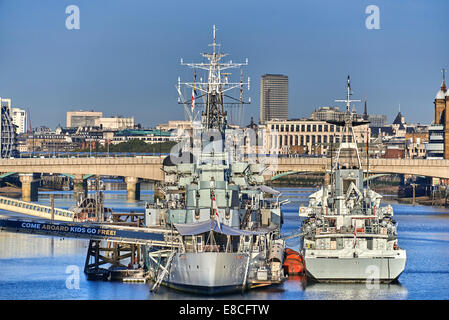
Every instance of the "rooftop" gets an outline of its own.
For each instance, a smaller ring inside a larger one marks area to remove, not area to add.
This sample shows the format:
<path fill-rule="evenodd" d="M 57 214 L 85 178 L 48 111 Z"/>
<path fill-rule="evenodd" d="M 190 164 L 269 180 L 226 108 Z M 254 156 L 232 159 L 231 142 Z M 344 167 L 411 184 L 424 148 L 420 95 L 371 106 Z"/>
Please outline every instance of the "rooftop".
<path fill-rule="evenodd" d="M 171 136 L 171 133 L 169 132 L 156 129 L 157 130 L 141 130 L 129 129 L 125 129 L 116 133 L 116 136 L 144 136 L 148 135 L 161 136 Z"/>

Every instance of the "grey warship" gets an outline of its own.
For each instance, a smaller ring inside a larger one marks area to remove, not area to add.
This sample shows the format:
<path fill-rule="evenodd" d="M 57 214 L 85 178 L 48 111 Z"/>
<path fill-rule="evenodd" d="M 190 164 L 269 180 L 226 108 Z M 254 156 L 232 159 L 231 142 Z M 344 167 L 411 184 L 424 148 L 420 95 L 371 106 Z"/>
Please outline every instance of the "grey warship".
<path fill-rule="evenodd" d="M 382 196 L 363 184 L 364 173 L 355 137 L 353 131 L 353 127 L 362 123 L 356 120 L 355 114 L 349 110 L 351 99 L 350 79 L 348 75 L 347 84 L 347 100 L 337 100 L 337 102 L 346 102 L 346 114 L 344 120 L 339 123 L 333 123 L 344 127 L 343 139 L 340 143 L 330 171 L 330 184 L 323 185 L 321 189 L 310 195 L 308 207 L 300 207 L 299 216 L 305 218 L 302 224 L 302 253 L 304 258 L 306 272 L 308 279 L 318 282 L 355 282 L 378 281 L 378 283 L 387 283 L 397 280 L 405 268 L 406 260 L 406 250 L 399 248 L 397 233 L 397 224 L 393 217 L 393 209 L 390 205 L 381 207 Z M 367 156 L 367 172 L 369 164 L 369 156 Z"/>
<path fill-rule="evenodd" d="M 192 132 L 172 155 L 164 159 L 165 181 L 156 187 L 154 203 L 145 205 L 145 224 L 149 227 L 164 227 L 172 230 L 171 238 L 173 248 L 154 251 L 148 247 L 145 257 L 154 284 L 152 290 L 156 290 L 161 285 L 184 291 L 207 294 L 220 294 L 280 283 L 284 278 L 282 266 L 284 250 L 284 240 L 280 239 L 280 231 L 283 221 L 279 192 L 265 185 L 263 174 L 270 165 L 258 160 L 252 161 L 239 156 L 237 140 L 241 138 L 239 129 L 228 124 L 225 98 L 229 97 L 227 92 L 232 89 L 240 89 L 240 99 L 230 99 L 231 103 L 243 104 L 243 86 L 249 86 L 249 80 L 244 84 L 241 75 L 240 82 L 232 83 L 228 80 L 229 73 L 222 72 L 227 69 L 239 67 L 248 63 L 221 62 L 225 54 L 216 52 L 215 25 L 213 33 L 212 53 L 202 53 L 207 62 L 184 64 L 194 69 L 196 78 L 196 69 L 207 71 L 207 82 L 197 81 L 183 84 L 192 90 L 192 100 L 186 101 L 182 98 L 179 78 L 177 90 L 192 122 Z M 196 109 L 203 104 L 201 112 Z"/>

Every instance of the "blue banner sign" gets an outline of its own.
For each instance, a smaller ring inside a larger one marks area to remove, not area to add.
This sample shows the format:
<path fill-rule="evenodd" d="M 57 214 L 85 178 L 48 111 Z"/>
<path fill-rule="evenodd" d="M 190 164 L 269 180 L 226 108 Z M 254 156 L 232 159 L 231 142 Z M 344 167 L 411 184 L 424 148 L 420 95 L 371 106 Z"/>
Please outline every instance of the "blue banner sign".
<path fill-rule="evenodd" d="M 0 219 L 0 227 L 9 230 L 7 231 L 35 233 L 56 236 L 62 236 L 84 238 L 88 239 L 95 238 L 106 238 L 110 239 L 115 238 L 134 240 L 153 240 L 164 241 L 164 235 L 160 233 L 154 233 L 141 231 L 125 230 L 106 228 L 96 225 L 92 225 L 68 223 L 49 223 L 41 221 L 29 221 L 4 219 Z"/>

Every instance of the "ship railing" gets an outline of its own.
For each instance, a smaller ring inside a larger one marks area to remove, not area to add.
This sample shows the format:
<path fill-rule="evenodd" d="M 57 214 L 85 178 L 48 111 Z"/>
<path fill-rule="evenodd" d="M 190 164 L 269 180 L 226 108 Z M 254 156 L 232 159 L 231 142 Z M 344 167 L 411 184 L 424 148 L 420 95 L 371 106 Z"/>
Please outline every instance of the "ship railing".
<path fill-rule="evenodd" d="M 335 227 L 324 227 L 318 228 L 316 229 L 316 233 L 317 235 L 322 234 L 332 234 L 355 233 L 373 234 L 377 234 L 378 232 L 378 228 L 374 226 L 367 226 L 359 228 L 349 227 L 350 228 L 340 227 L 342 228 L 338 229 Z"/>
<path fill-rule="evenodd" d="M 220 245 L 205 245 L 204 248 L 203 252 L 221 252 L 220 247 Z"/>
<path fill-rule="evenodd" d="M 199 253 L 204 252 L 232 252 L 232 248 L 227 251 L 226 250 L 226 245 L 204 245 L 200 247 L 200 246 L 195 247 L 195 245 L 191 244 L 187 244 L 189 245 L 184 245 L 184 248 L 185 252 L 195 252 Z"/>

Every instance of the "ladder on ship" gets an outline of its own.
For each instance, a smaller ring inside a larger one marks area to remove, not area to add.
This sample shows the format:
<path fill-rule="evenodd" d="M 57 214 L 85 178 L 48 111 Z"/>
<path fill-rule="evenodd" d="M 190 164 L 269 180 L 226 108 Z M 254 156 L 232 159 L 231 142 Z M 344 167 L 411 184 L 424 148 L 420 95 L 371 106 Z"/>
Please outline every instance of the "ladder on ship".
<path fill-rule="evenodd" d="M 248 208 L 246 211 L 246 212 L 241 222 L 240 227 L 240 228 L 244 228 L 248 223 L 249 220 L 251 216 L 252 211 L 251 208 Z"/>
<path fill-rule="evenodd" d="M 249 253 L 248 252 L 247 261 L 247 262 L 245 270 L 244 279 L 242 285 L 242 293 L 244 292 L 247 286 L 247 279 L 250 263 L 251 254 Z"/>
<path fill-rule="evenodd" d="M 165 276 L 165 275 L 169 273 L 168 269 L 174 256 L 176 252 L 177 251 L 172 251 L 172 252 L 168 258 L 165 267 L 161 266 L 163 265 L 159 266 L 163 269 L 162 271 L 157 278 L 157 279 L 151 290 L 153 292 L 157 292 L 157 291 Z"/>

